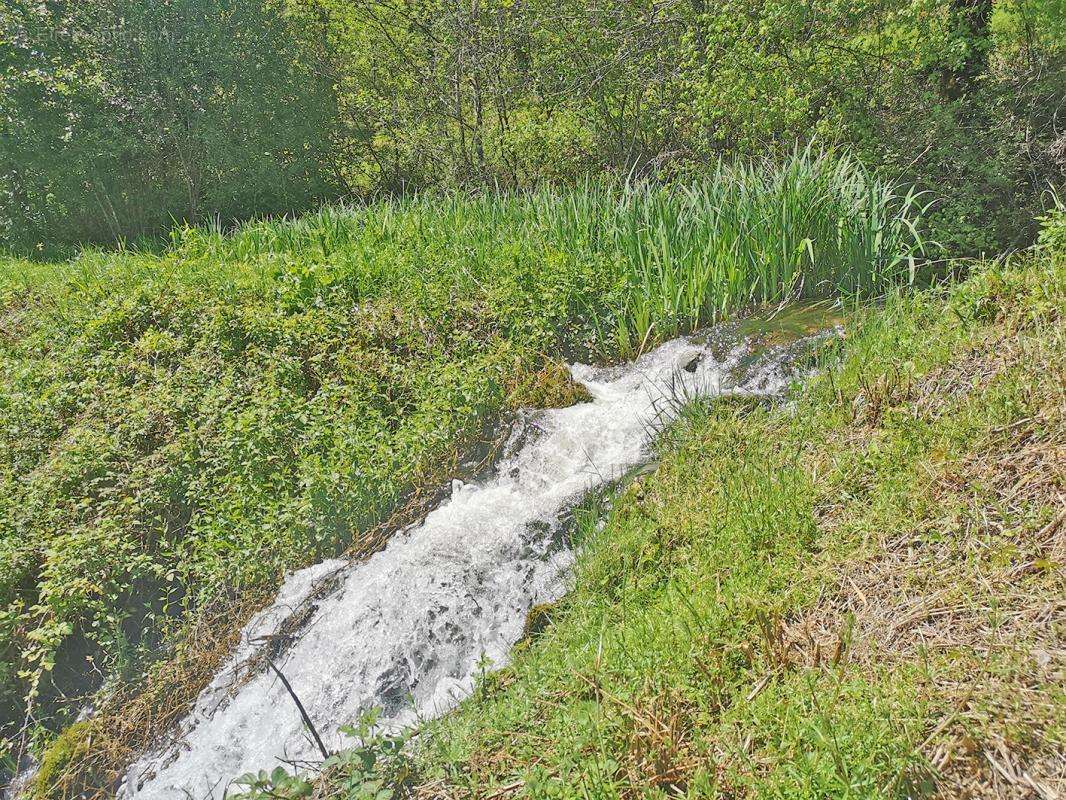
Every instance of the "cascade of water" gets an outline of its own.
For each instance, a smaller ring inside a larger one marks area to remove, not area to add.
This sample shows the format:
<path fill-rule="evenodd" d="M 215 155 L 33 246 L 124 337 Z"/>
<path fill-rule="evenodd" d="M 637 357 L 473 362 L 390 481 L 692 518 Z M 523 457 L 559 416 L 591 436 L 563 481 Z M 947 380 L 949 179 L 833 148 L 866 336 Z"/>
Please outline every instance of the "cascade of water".
<path fill-rule="evenodd" d="M 119 795 L 126 799 L 220 797 L 235 775 L 315 758 L 319 755 L 290 696 L 259 655 L 268 654 L 282 669 L 329 749 L 344 746 L 339 726 L 354 723 L 367 708 L 381 708 L 381 721 L 396 728 L 443 712 L 471 692 L 477 675 L 488 665 L 503 666 L 532 606 L 561 597 L 573 556 L 561 523 L 565 514 L 584 494 L 624 475 L 647 458 L 650 428 L 676 413 L 679 399 L 728 393 L 770 394 L 785 386 L 786 350 L 766 353 L 751 366 L 746 345 L 735 345 L 721 361 L 714 358 L 712 345 L 682 337 L 626 365 L 608 368 L 573 365 L 573 376 L 588 388 L 593 401 L 566 408 L 528 413 L 519 418 L 508 448 L 489 479 L 474 484 L 455 483 L 451 496 L 417 525 L 396 534 L 384 549 L 360 564 L 333 559 L 294 573 L 285 582 L 275 602 L 252 619 L 243 632 L 242 643 L 165 745 L 131 765 Z"/>

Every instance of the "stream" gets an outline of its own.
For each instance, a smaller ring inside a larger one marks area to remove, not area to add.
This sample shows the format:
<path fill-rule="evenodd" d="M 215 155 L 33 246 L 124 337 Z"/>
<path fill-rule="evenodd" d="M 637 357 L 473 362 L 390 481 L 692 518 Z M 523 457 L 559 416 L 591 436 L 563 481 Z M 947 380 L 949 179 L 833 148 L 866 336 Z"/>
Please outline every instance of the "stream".
<path fill-rule="evenodd" d="M 469 694 L 482 671 L 504 665 L 533 605 L 555 601 L 565 593 L 574 555 L 567 526 L 568 514 L 589 492 L 609 487 L 649 459 L 652 433 L 676 414 L 683 400 L 727 394 L 774 395 L 786 387 L 793 357 L 810 337 L 762 346 L 736 326 L 720 326 L 705 336 L 674 339 L 630 363 L 608 369 L 573 364 L 571 374 L 591 392 L 592 400 L 572 407 L 520 413 L 500 458 L 488 478 L 475 483 L 453 482 L 451 494 L 420 523 L 396 533 L 384 549 L 364 561 L 328 560 L 289 575 L 272 605 L 257 614 L 243 630 L 240 645 L 166 742 L 128 767 L 119 798 L 220 798 L 233 778 L 247 772 L 316 762 L 321 756 L 286 688 L 269 667 L 268 658 L 283 672 L 330 751 L 346 745 L 338 727 L 355 723 L 368 708 L 379 708 L 379 723 L 394 729 L 443 713 Z"/>

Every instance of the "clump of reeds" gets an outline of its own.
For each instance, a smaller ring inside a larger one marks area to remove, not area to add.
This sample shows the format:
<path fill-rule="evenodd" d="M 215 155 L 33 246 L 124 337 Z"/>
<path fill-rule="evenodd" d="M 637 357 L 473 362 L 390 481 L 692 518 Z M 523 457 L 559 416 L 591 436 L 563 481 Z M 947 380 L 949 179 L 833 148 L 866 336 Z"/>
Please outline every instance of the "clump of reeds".
<path fill-rule="evenodd" d="M 642 349 L 652 339 L 661 339 L 717 319 L 743 306 L 788 298 L 881 291 L 896 282 L 914 280 L 916 263 L 927 248 L 919 229 L 925 208 L 913 190 L 900 194 L 892 184 L 874 176 L 852 157 L 807 149 L 796 151 L 786 162 L 721 163 L 703 180 L 684 186 L 629 185 L 619 190 L 594 184 L 557 201 L 542 193 L 530 201 L 560 240 L 605 254 L 624 290 L 620 310 L 589 307 L 603 321 L 602 336 L 612 338 L 623 355 Z"/>
<path fill-rule="evenodd" d="M 926 205 L 913 190 L 901 191 L 846 154 L 806 147 L 782 161 L 720 162 L 701 178 L 684 184 L 622 183 L 596 179 L 566 190 L 546 186 L 525 194 L 426 194 L 356 206 L 330 206 L 298 218 L 255 221 L 228 232 L 222 225 L 176 229 L 163 257 L 114 259 L 89 253 L 65 271 L 80 283 L 90 279 L 113 286 L 117 270 L 138 284 L 147 278 L 203 282 L 224 293 L 235 288 L 274 292 L 280 279 L 298 287 L 341 281 L 359 297 L 416 297 L 435 283 L 458 295 L 480 294 L 509 281 L 530 286 L 547 280 L 545 263 L 550 256 L 570 270 L 565 291 L 535 302 L 560 304 L 560 308 L 523 310 L 550 319 L 559 330 L 577 321 L 589 328 L 584 343 L 604 357 L 629 357 L 653 343 L 718 319 L 747 306 L 790 298 L 881 292 L 890 285 L 911 280 L 927 246 L 920 232 Z M 514 296 L 491 299 L 503 317 L 514 312 Z"/>

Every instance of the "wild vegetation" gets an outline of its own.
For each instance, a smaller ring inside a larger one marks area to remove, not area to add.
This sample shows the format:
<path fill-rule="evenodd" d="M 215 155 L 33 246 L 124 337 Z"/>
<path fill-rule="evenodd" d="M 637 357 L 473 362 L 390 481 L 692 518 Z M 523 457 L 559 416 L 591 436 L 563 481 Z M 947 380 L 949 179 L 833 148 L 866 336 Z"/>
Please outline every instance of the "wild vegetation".
<path fill-rule="evenodd" d="M 605 2 L 597 0 L 474 0 L 467 2 L 359 0 L 10 0 L 0 7 L 0 242 L 27 254 L 162 234 L 178 222 L 230 221 L 312 207 L 326 199 L 395 196 L 436 187 L 527 189 L 546 181 L 568 184 L 602 172 L 675 181 L 700 175 L 722 157 L 783 155 L 810 139 L 852 147 L 859 158 L 891 179 L 933 191 L 939 202 L 931 219 L 932 236 L 958 255 L 1028 245 L 1048 182 L 1061 184 L 1066 152 L 1058 124 L 1066 91 L 1063 51 L 1066 23 L 1060 0 L 861 0 L 846 3 L 791 0 L 688 0 Z"/>
<path fill-rule="evenodd" d="M 143 685 L 153 661 L 226 606 L 251 610 L 247 600 L 273 588 L 284 572 L 349 548 L 373 549 L 378 526 L 450 476 L 491 437 L 490 423 L 515 405 L 558 404 L 573 392 L 553 359 L 563 353 L 598 359 L 633 355 L 651 343 L 749 305 L 791 297 L 869 293 L 910 281 L 923 250 L 920 203 L 865 172 L 852 158 L 807 150 L 779 165 L 721 166 L 703 181 L 681 188 L 592 184 L 562 194 L 543 189 L 527 195 L 423 197 L 353 208 L 329 208 L 293 221 L 252 223 L 228 235 L 216 229 L 177 229 L 163 254 L 87 252 L 69 263 L 5 262 L 0 283 L 3 293 L 0 581 L 4 725 L 13 743 L 57 722 L 104 682 L 112 692 Z"/>
<path fill-rule="evenodd" d="M 174 721 L 228 652 L 239 624 L 268 598 L 286 571 L 344 551 L 363 555 L 431 504 L 446 478 L 475 470 L 494 445 L 498 422 L 518 406 L 563 405 L 582 396 L 561 361 L 629 359 L 654 343 L 763 303 L 813 296 L 890 300 L 854 318 L 838 358 L 784 410 L 694 406 L 662 442 L 662 469 L 625 494 L 600 534 L 590 529 L 577 589 L 508 671 L 485 681 L 475 702 L 405 747 L 368 729 L 364 748 L 337 756 L 321 782 L 264 775 L 250 781 L 251 794 L 369 793 L 377 780 L 433 792 L 561 794 L 580 780 L 593 795 L 682 788 L 746 794 L 887 794 L 986 778 L 986 763 L 1010 784 L 1060 736 L 1061 694 L 1019 652 L 1058 653 L 1032 602 L 1059 612 L 1060 453 L 1056 359 L 1061 359 L 1062 207 L 1066 146 L 1060 123 L 1066 91 L 1066 17 L 1061 0 L 623 0 L 76 0 L 5 0 L 0 18 L 0 777 L 10 775 L 28 750 L 42 756 L 34 793 L 41 797 L 103 796 L 129 757 Z M 1038 250 L 978 267 L 959 257 L 1029 248 L 1045 218 Z M 902 626 L 921 623 L 932 655 L 901 648 Z M 956 577 L 951 597 L 929 594 L 935 563 Z M 966 282 L 911 296 L 899 287 L 967 276 Z M 888 596 L 888 586 L 933 607 L 930 618 Z M 973 695 L 954 696 L 952 681 L 979 675 Z M 1001 708 L 1000 687 L 1020 705 Z"/>
<path fill-rule="evenodd" d="M 1035 253 L 980 265 L 962 284 L 889 297 L 884 306 L 852 312 L 844 339 L 819 356 L 821 372 L 776 408 L 731 400 L 692 403 L 658 444 L 659 468 L 628 487 L 611 507 L 587 507 L 579 517 L 582 551 L 572 592 L 554 607 L 537 612 L 549 621 L 515 650 L 513 664 L 487 677 L 457 712 L 397 738 L 375 731 L 369 715 L 361 747 L 329 758 L 320 774 L 263 773 L 242 778 L 245 798 L 774 797 L 1058 797 L 1066 787 L 1062 750 L 1066 726 L 1061 657 L 1066 534 L 1063 360 L 1066 355 L 1066 215 L 1059 211 Z"/>

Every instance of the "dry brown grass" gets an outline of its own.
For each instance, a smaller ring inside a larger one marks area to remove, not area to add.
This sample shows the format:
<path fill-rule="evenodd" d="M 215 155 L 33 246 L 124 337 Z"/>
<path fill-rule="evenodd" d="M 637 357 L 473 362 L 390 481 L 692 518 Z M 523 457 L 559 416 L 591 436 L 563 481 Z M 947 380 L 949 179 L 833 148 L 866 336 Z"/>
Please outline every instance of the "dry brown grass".
<path fill-rule="evenodd" d="M 966 459 L 932 467 L 929 476 L 936 510 L 917 530 L 871 542 L 866 556 L 837 573 L 815 606 L 766 636 L 786 654 L 782 658 L 814 666 L 843 659 L 862 670 L 921 660 L 932 664 L 923 690 L 941 711 L 921 746 L 937 796 L 979 798 L 1053 798 L 1066 796 L 1066 749 L 1059 737 L 1063 729 L 1062 688 L 1066 679 L 1066 596 L 1063 569 L 1066 559 L 1066 442 L 1061 374 L 1050 353 L 1024 352 L 1011 340 L 998 340 L 926 375 L 902 394 L 918 416 L 935 417 L 1014 367 L 1036 371 L 1034 414 L 991 433 L 986 441 L 974 442 Z M 885 395 L 899 390 L 886 381 L 862 406 L 864 413 L 886 407 Z M 836 509 L 826 507 L 821 525 L 837 524 Z M 1018 526 L 1016 519 L 1036 520 Z"/>

